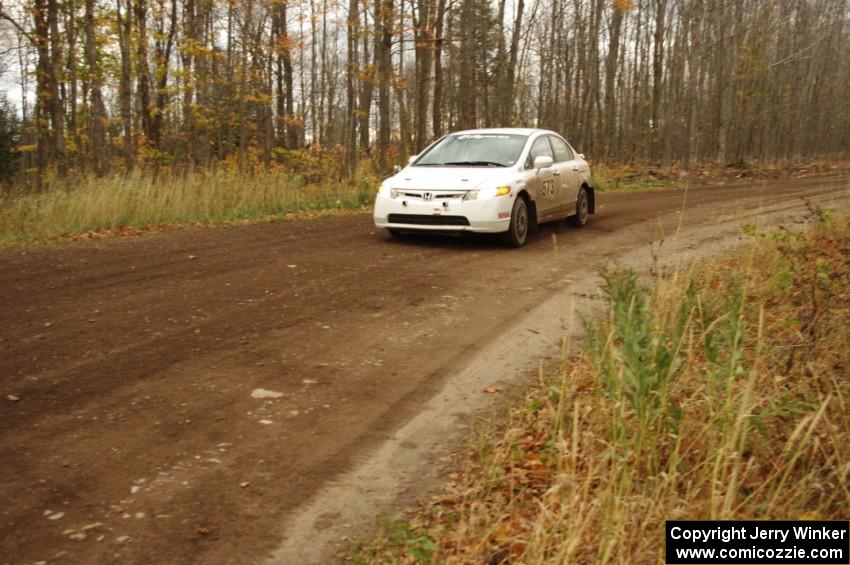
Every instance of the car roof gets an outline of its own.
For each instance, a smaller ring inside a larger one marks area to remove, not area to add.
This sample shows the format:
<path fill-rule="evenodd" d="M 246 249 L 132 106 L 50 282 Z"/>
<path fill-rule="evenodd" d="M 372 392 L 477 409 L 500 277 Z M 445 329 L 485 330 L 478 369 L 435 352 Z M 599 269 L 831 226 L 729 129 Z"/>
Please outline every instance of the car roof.
<path fill-rule="evenodd" d="M 464 134 L 462 135 L 481 134 L 506 134 L 523 135 L 527 136 L 537 132 L 556 133 L 550 131 L 537 128 L 485 128 L 483 129 L 474 129 L 451 132 L 451 135 L 457 135 Z"/>

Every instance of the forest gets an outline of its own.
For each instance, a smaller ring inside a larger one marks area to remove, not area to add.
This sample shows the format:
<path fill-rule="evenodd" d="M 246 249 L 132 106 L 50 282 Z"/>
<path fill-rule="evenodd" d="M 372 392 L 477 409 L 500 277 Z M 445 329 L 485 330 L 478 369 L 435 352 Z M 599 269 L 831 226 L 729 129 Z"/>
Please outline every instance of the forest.
<path fill-rule="evenodd" d="M 844 157 L 850 144 L 850 8 L 849 0 L 348 0 L 42 0 L 2 0 L 0 11 L 0 175 L 5 182 L 36 188 L 41 179 L 146 171 L 199 171 L 223 169 L 244 172 L 280 171 L 349 179 L 362 167 L 382 174 L 448 131 L 476 127 L 529 126 L 556 129 L 596 163 L 734 163 Z"/>

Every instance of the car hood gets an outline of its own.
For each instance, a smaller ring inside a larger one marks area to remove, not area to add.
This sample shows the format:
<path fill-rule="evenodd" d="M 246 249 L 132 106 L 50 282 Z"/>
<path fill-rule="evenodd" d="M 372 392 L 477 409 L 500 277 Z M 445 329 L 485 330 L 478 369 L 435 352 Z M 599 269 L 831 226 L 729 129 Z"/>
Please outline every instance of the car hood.
<path fill-rule="evenodd" d="M 476 167 L 424 167 L 407 167 L 386 181 L 387 185 L 392 188 L 399 189 L 444 190 L 470 190 L 481 187 L 489 182 L 498 182 L 502 178 L 508 181 L 509 173 L 514 168 Z"/>

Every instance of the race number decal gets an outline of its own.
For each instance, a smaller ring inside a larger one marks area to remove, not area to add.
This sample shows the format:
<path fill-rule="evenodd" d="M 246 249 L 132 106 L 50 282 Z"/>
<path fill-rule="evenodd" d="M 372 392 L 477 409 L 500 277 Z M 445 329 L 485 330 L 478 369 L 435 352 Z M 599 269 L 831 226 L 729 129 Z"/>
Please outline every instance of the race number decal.
<path fill-rule="evenodd" d="M 554 198 L 555 194 L 555 188 L 554 179 L 544 179 L 542 185 L 541 190 L 541 194 L 542 198 L 549 199 Z"/>

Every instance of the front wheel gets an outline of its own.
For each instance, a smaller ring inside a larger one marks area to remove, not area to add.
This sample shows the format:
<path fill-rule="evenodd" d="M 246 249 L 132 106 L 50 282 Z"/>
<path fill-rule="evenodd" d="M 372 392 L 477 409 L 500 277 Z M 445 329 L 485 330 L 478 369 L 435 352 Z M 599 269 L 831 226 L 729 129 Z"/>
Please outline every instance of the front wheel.
<path fill-rule="evenodd" d="M 518 196 L 515 201 L 512 209 L 510 222 L 508 231 L 503 236 L 503 240 L 507 245 L 518 248 L 523 246 L 527 240 L 529 229 L 529 212 L 527 203 L 523 197 Z"/>
<path fill-rule="evenodd" d="M 575 215 L 571 216 L 570 220 L 572 224 L 578 227 L 585 226 L 588 220 L 589 208 L 589 200 L 586 188 L 582 186 L 579 191 L 578 197 L 576 203 L 576 211 Z"/>

